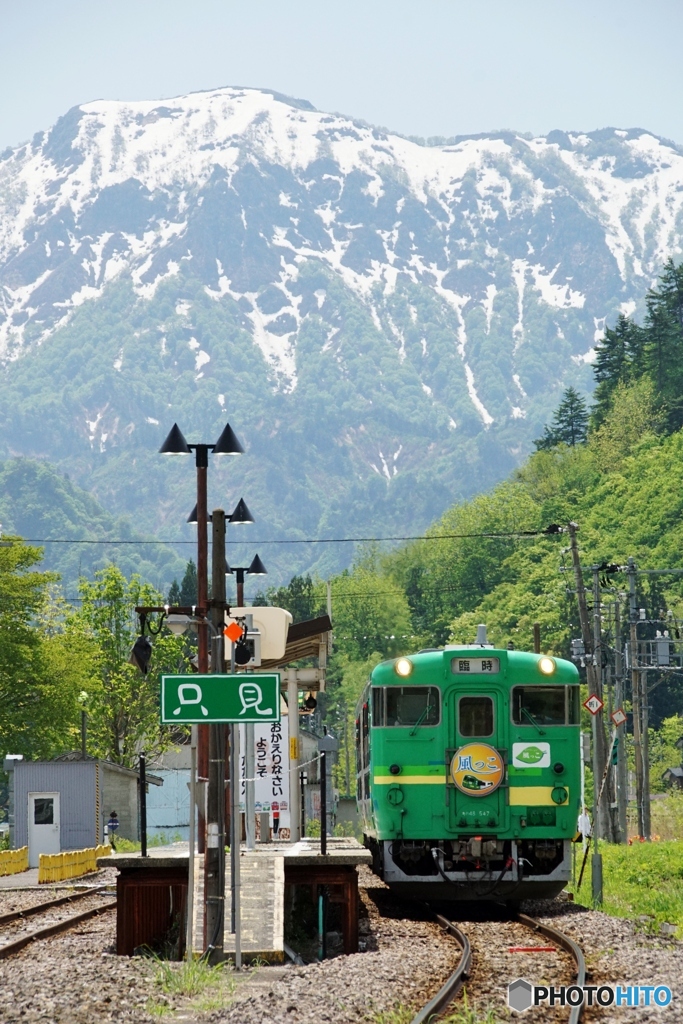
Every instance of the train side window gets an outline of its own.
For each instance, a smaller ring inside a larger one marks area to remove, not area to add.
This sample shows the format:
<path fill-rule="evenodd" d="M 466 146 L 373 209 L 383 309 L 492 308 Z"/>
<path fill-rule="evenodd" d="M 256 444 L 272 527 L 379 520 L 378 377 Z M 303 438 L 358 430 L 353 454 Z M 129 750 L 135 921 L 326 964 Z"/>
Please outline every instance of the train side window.
<path fill-rule="evenodd" d="M 364 702 L 362 708 L 361 716 L 362 730 L 362 748 L 363 764 L 365 768 L 369 763 L 368 734 L 369 732 L 369 718 L 367 702 Z"/>
<path fill-rule="evenodd" d="M 576 725 L 580 724 L 580 691 L 579 686 L 567 686 L 567 724 L 572 725 Z"/>
<path fill-rule="evenodd" d="M 566 698 L 566 686 L 534 686 L 515 686 L 512 691 L 512 715 L 514 724 L 526 726 L 530 725 L 545 726 L 576 724 L 572 719 L 574 714 L 573 705 L 577 702 L 575 697 Z M 578 687 L 571 688 L 578 693 Z"/>
<path fill-rule="evenodd" d="M 372 694 L 372 723 L 373 727 L 382 727 L 385 725 L 384 700 L 385 689 L 381 687 L 373 687 L 371 692 Z"/>
<path fill-rule="evenodd" d="M 437 687 L 399 686 L 390 686 L 385 688 L 385 709 L 386 713 L 385 724 L 392 727 L 419 726 L 433 726 L 438 724 L 440 719 L 440 704 L 439 699 L 440 691 Z"/>
<path fill-rule="evenodd" d="M 492 735 L 494 730 L 493 721 L 493 701 L 491 697 L 483 696 L 464 696 L 459 699 L 458 712 L 458 726 L 461 737 L 487 737 Z"/>

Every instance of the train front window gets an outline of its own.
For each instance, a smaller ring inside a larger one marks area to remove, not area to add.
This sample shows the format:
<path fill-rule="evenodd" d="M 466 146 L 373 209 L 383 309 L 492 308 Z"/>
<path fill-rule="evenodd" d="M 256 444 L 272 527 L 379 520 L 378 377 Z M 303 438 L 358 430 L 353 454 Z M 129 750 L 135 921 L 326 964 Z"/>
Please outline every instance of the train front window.
<path fill-rule="evenodd" d="M 526 726 L 576 725 L 579 721 L 578 687 L 556 686 L 519 686 L 512 689 L 512 716 L 514 724 Z"/>
<path fill-rule="evenodd" d="M 381 721 L 372 723 L 393 727 L 418 726 L 434 726 L 438 724 L 440 716 L 439 689 L 435 687 L 403 686 L 390 686 L 382 689 L 385 695 L 384 704 L 384 715 Z"/>
<path fill-rule="evenodd" d="M 459 699 L 458 712 L 458 726 L 461 737 L 490 737 L 493 733 L 493 701 L 491 697 L 483 696 L 464 696 Z"/>

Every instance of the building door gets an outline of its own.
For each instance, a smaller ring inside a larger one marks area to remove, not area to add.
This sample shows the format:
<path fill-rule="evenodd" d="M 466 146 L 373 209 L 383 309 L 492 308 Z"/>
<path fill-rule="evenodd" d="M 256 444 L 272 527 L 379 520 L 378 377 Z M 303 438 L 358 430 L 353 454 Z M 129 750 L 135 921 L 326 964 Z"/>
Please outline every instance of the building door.
<path fill-rule="evenodd" d="M 29 867 L 39 867 L 39 854 L 52 854 L 60 852 L 60 793 L 29 793 L 28 821 L 29 859 Z"/>

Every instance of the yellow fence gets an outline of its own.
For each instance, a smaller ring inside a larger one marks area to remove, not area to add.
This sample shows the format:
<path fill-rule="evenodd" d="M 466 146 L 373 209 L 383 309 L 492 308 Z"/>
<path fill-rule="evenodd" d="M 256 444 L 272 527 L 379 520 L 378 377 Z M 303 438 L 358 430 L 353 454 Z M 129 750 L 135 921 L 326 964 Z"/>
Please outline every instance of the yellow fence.
<path fill-rule="evenodd" d="M 39 883 L 57 882 L 91 873 L 97 871 L 97 858 L 109 856 L 112 852 L 111 846 L 107 844 L 81 850 L 68 851 L 57 854 L 41 854 L 39 860 L 39 868 L 38 879 Z"/>
<path fill-rule="evenodd" d="M 23 847 L 15 850 L 8 850 L 0 852 L 0 876 L 10 875 L 28 870 L 28 847 Z"/>

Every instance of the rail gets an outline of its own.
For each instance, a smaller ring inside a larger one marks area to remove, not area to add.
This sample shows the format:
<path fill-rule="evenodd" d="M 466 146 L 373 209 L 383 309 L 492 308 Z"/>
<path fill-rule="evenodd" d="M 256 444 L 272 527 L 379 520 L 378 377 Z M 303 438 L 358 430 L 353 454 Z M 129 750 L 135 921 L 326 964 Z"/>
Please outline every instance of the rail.
<path fill-rule="evenodd" d="M 585 984 L 586 974 L 586 965 L 582 950 L 572 939 L 553 927 L 541 923 L 523 913 L 517 913 L 516 918 L 519 922 L 533 931 L 538 932 L 555 942 L 573 957 L 576 965 L 576 985 L 582 988 Z M 569 1024 L 578 1024 L 583 1012 L 583 1005 L 572 1007 L 569 1017 Z"/>
<path fill-rule="evenodd" d="M 83 912 L 50 924 L 31 932 L 26 933 L 7 943 L 0 945 L 0 960 L 16 953 L 37 940 L 44 939 L 68 930 L 78 924 L 117 907 L 114 899 L 107 903 L 89 909 Z M 61 906 L 103 893 L 104 887 L 100 887 L 36 905 L 22 910 L 10 912 L 0 916 L 0 925 L 8 924 L 14 921 L 46 913 Z"/>
<path fill-rule="evenodd" d="M 410 1024 L 425 1024 L 437 1018 L 458 994 L 469 974 L 471 963 L 471 952 L 469 940 L 462 931 L 440 914 L 435 914 L 436 918 L 441 927 L 456 939 L 462 947 L 462 955 L 455 970 L 436 994 L 412 1019 Z M 582 950 L 572 939 L 553 927 L 544 924 L 520 912 L 513 919 L 533 931 L 540 933 L 557 944 L 573 957 L 576 967 L 576 985 L 583 988 L 586 978 L 586 965 Z M 579 1024 L 583 1009 L 583 1005 L 572 1007 L 569 1016 L 569 1024 Z"/>
<path fill-rule="evenodd" d="M 445 1008 L 458 994 L 468 976 L 471 964 L 471 948 L 468 938 L 455 925 L 440 914 L 436 914 L 437 921 L 446 932 L 456 939 L 462 949 L 460 960 L 455 970 L 436 994 L 417 1014 L 412 1020 L 410 1024 L 425 1024 L 441 1013 Z"/>

